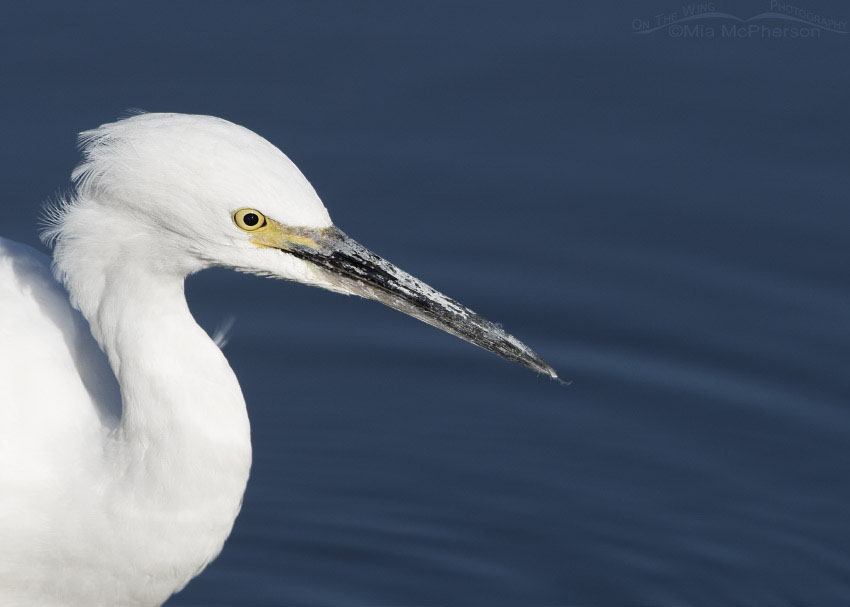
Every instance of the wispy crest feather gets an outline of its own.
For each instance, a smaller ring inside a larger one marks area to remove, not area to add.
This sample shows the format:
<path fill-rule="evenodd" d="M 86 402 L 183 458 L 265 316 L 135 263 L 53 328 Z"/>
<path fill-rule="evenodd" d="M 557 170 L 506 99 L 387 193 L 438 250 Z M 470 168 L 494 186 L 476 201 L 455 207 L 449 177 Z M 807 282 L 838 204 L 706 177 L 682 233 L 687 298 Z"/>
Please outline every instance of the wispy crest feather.
<path fill-rule="evenodd" d="M 59 193 L 46 200 L 42 206 L 38 221 L 40 239 L 48 248 L 52 248 L 60 237 L 62 232 L 62 226 L 66 215 L 74 204 L 75 198 L 72 192 Z"/>
<path fill-rule="evenodd" d="M 63 235 L 63 228 L 68 214 L 78 205 L 81 198 L 94 187 L 98 175 L 96 159 L 107 151 L 111 136 L 106 124 L 99 127 L 82 132 L 78 135 L 77 142 L 82 155 L 82 161 L 72 170 L 71 178 L 74 183 L 73 190 L 58 193 L 44 202 L 39 219 L 40 228 L 39 233 L 40 239 L 46 246 L 53 248 Z"/>

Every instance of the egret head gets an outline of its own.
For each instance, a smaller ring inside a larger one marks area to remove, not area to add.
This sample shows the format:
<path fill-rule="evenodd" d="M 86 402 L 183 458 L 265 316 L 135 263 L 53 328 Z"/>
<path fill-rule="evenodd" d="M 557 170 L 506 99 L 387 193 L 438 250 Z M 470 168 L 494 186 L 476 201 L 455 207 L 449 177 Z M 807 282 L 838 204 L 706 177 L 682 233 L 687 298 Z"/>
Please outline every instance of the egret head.
<path fill-rule="evenodd" d="M 554 371 L 529 348 L 491 323 L 367 250 L 335 227 L 315 190 L 292 162 L 272 144 L 247 129 L 218 118 L 176 114 L 140 114 L 81 134 L 83 160 L 72 175 L 77 189 L 70 201 L 48 211 L 48 225 L 43 238 L 56 244 L 55 258 L 60 275 L 69 283 L 67 268 L 78 244 L 91 241 L 93 225 L 98 231 L 96 254 L 138 266 L 148 272 L 184 275 L 215 265 L 295 281 L 373 299 L 530 368 L 557 377 Z"/>

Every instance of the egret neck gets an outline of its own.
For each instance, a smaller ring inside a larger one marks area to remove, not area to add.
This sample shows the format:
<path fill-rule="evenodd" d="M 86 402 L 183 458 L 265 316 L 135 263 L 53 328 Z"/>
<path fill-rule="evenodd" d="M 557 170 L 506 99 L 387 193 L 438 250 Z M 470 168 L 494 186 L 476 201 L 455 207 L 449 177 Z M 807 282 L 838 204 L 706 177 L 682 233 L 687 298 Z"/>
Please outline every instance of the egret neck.
<path fill-rule="evenodd" d="M 185 276 L 197 268 L 176 264 L 168 258 L 168 246 L 151 246 L 137 231 L 133 238 L 112 238 L 112 251 L 96 250 L 80 256 L 60 255 L 59 272 L 107 357 L 120 386 L 123 412 L 119 423 L 104 434 L 104 449 L 110 453 L 104 473 L 103 505 L 111 517 L 123 518 L 124 525 L 116 525 L 115 542 L 124 542 L 128 560 L 165 558 L 161 566 L 184 584 L 219 553 L 238 513 L 251 466 L 250 428 L 244 400 L 237 379 L 221 351 L 192 317 L 184 293 Z M 77 239 L 75 246 L 82 247 L 88 242 L 97 250 L 106 244 L 100 238 Z M 157 570 L 157 563 L 138 563 L 144 571 Z M 75 266 L 75 259 L 87 260 Z M 135 549 L 143 542 L 145 550 Z"/>

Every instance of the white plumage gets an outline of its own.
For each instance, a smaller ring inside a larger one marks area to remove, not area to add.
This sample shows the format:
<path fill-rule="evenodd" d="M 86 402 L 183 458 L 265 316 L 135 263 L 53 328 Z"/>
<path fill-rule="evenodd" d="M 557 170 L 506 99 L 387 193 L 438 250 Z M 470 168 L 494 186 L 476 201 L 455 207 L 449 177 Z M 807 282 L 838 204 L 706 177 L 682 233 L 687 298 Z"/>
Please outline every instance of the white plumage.
<path fill-rule="evenodd" d="M 0 596 L 0 606 L 158 606 L 199 572 L 219 553 L 240 508 L 251 464 L 249 422 L 239 384 L 220 350 L 192 318 L 182 290 L 185 276 L 214 265 L 292 280 L 376 299 L 515 361 L 553 376 L 554 372 L 520 342 L 366 250 L 333 227 L 325 207 L 303 175 L 277 148 L 248 130 L 214 117 L 145 113 L 82 134 L 83 160 L 73 174 L 76 187 L 73 197 L 49 209 L 45 241 L 54 245 L 53 276 L 43 253 L 0 238 Z"/>

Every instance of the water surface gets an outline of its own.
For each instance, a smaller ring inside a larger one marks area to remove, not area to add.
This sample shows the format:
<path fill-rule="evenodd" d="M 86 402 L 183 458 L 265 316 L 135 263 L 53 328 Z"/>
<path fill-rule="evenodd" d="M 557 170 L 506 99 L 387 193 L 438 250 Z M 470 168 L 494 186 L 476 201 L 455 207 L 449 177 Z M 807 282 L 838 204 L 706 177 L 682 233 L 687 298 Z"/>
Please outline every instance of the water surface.
<path fill-rule="evenodd" d="M 633 34 L 632 19 L 680 9 L 671 3 L 519 4 L 387 3 L 174 3 L 153 7 L 46 2 L 8 7 L 1 25 L 3 234 L 35 245 L 37 204 L 68 183 L 75 132 L 114 118 L 127 108 L 219 114 L 255 130 L 283 148 L 310 177 L 340 227 L 375 251 L 505 327 L 544 356 L 572 384 L 560 386 L 374 303 L 216 270 L 189 279 L 191 309 L 210 331 L 231 314 L 237 319 L 226 353 L 243 385 L 252 418 L 256 460 L 241 515 L 221 557 L 168 605 L 595 605 L 842 604 L 850 600 L 850 279 L 850 148 L 850 34 L 810 40 L 704 40 Z M 846 4 L 824 2 L 805 7 L 835 18 L 850 18 Z M 754 1 L 717 7 L 745 18 L 767 9 Z"/>

